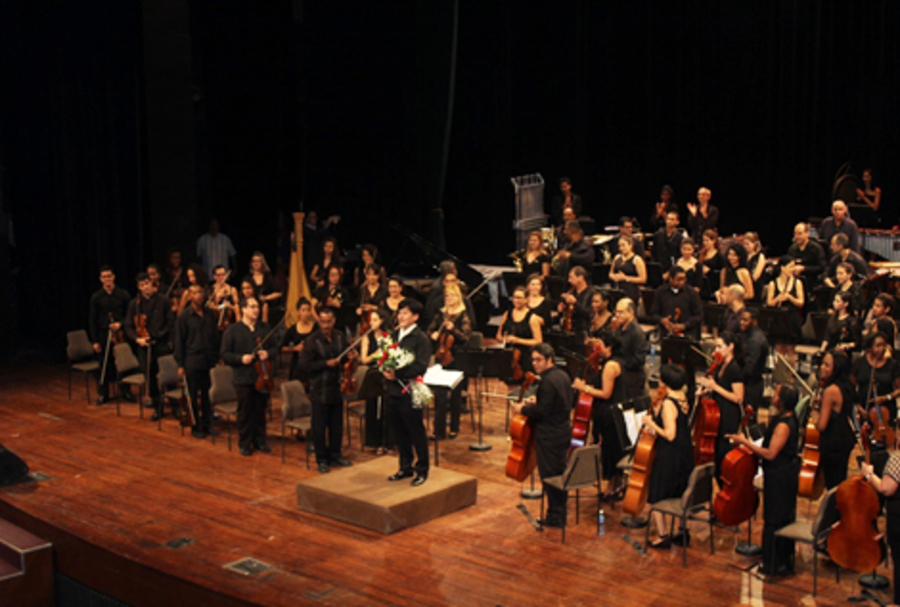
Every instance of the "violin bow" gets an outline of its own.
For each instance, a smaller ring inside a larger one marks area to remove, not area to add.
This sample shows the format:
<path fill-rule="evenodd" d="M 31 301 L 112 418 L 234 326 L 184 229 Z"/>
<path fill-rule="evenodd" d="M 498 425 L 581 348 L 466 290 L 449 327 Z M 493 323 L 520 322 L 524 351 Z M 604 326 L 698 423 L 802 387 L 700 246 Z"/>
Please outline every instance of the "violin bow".
<path fill-rule="evenodd" d="M 815 392 L 802 378 L 797 372 L 786 358 L 780 353 L 776 351 L 776 359 L 784 364 L 795 378 L 802 386 L 806 390 L 808 395 L 811 396 L 815 394 Z"/>

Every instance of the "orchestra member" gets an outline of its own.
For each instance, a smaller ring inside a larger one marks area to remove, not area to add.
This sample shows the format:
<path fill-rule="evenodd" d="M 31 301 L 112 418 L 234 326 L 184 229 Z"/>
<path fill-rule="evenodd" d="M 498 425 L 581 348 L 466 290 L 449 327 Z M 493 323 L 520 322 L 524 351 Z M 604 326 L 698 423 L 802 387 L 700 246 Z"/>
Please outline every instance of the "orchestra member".
<path fill-rule="evenodd" d="M 342 263 L 336 239 L 332 237 L 326 237 L 322 242 L 322 248 L 318 258 L 309 276 L 310 280 L 317 288 L 325 285 L 329 272 L 332 267 L 339 267 L 342 271 Z"/>
<path fill-rule="evenodd" d="M 307 338 L 300 356 L 300 365 L 307 373 L 310 383 L 309 395 L 312 405 L 312 428 L 318 473 L 327 473 L 332 466 L 347 467 L 353 464 L 341 454 L 343 435 L 343 398 L 341 390 L 343 367 L 345 363 L 340 357 L 348 345 L 344 332 L 335 330 L 335 311 L 327 306 L 320 311 L 317 330 Z M 354 349 L 346 354 L 348 361 L 355 359 L 359 353 Z"/>
<path fill-rule="evenodd" d="M 258 300 L 257 293 L 257 288 L 253 281 L 248 278 L 246 278 L 241 281 L 239 292 L 239 302 L 244 299 L 252 297 Z M 237 320 L 241 321 L 241 308 L 239 303 L 237 310 Z"/>
<path fill-rule="evenodd" d="M 568 231 L 567 226 L 572 222 L 578 222 L 578 218 L 574 211 L 569 207 L 563 208 L 562 221 L 554 230 L 555 234 L 556 248 L 562 250 L 568 241 Z M 557 259 L 557 265 L 559 262 Z M 551 266 L 553 265 L 551 261 Z"/>
<path fill-rule="evenodd" d="M 830 247 L 833 254 L 823 277 L 823 283 L 827 286 L 834 287 L 836 277 L 837 269 L 840 264 L 845 262 L 850 264 L 856 274 L 864 279 L 868 274 L 868 267 L 864 259 L 857 253 L 851 250 L 848 245 L 848 237 L 844 234 L 840 233 L 833 236 L 830 241 Z"/>
<path fill-rule="evenodd" d="M 726 310 L 723 316 L 721 330 L 737 334 L 740 330 L 740 317 L 745 309 L 745 294 L 743 286 L 739 284 L 734 284 L 719 291 L 720 303 L 726 306 Z"/>
<path fill-rule="evenodd" d="M 865 187 L 856 189 L 857 201 L 866 204 L 874 211 L 878 212 L 881 202 L 881 188 L 873 184 L 873 173 L 871 168 L 865 168 L 862 173 L 862 180 Z"/>
<path fill-rule="evenodd" d="M 860 253 L 860 247 L 858 226 L 854 220 L 848 216 L 848 208 L 844 201 L 840 200 L 835 200 L 832 204 L 832 216 L 823 220 L 818 230 L 819 238 L 827 242 L 832 242 L 833 237 L 837 234 L 844 234 L 847 238 L 847 247 L 852 251 L 858 254 Z"/>
<path fill-rule="evenodd" d="M 199 285 L 205 292 L 208 287 L 208 275 L 205 269 L 198 264 L 190 264 L 186 270 L 187 282 L 188 287 L 184 289 L 178 308 L 177 313 L 179 313 L 191 304 L 191 298 L 189 292 L 189 287 L 195 285 Z"/>
<path fill-rule="evenodd" d="M 621 342 L 610 330 L 601 330 L 593 340 L 594 352 L 599 353 L 600 367 L 590 384 L 581 378 L 576 378 L 573 383 L 574 390 L 586 393 L 593 398 L 592 413 L 592 435 L 594 443 L 601 445 L 602 467 L 605 479 L 609 481 L 604 497 L 610 498 L 620 492 L 623 488 L 621 472 L 616 465 L 624 455 L 627 445 L 623 445 L 617 427 L 617 415 L 623 428 L 622 410 L 616 406 L 626 401 L 624 386 L 622 379 L 623 367 L 621 356 Z"/>
<path fill-rule="evenodd" d="M 744 236 L 743 241 L 747 256 L 747 267 L 750 273 L 753 288 L 754 298 L 752 299 L 763 301 L 763 289 L 767 278 L 765 272 L 767 261 L 760 242 L 759 235 L 755 232 L 747 232 Z"/>
<path fill-rule="evenodd" d="M 821 274 L 825 271 L 827 264 L 825 253 L 821 246 L 816 242 L 810 239 L 810 233 L 808 224 L 802 222 L 795 225 L 793 243 L 788 249 L 787 256 L 795 260 L 794 271 L 795 276 L 803 278 L 807 292 L 817 283 Z"/>
<path fill-rule="evenodd" d="M 210 221 L 208 233 L 203 235 L 197 240 L 196 249 L 197 257 L 207 276 L 211 273 L 212 269 L 220 264 L 228 270 L 235 267 L 236 251 L 231 240 L 227 235 L 220 233 L 220 228 L 218 220 L 214 218 Z"/>
<path fill-rule="evenodd" d="M 569 282 L 572 288 L 572 292 L 562 293 L 558 310 L 562 317 L 571 314 L 571 326 L 577 343 L 584 343 L 586 338 L 592 314 L 591 299 L 593 292 L 589 285 L 587 271 L 581 266 L 576 266 L 568 272 Z"/>
<path fill-rule="evenodd" d="M 298 380 L 308 386 L 308 376 L 305 369 L 300 364 L 300 355 L 304 349 L 306 340 L 318 327 L 311 303 L 306 297 L 301 297 L 296 304 L 297 314 L 297 319 L 295 324 L 287 328 L 281 342 L 281 352 L 286 353 L 291 352 L 291 360 L 289 372 L 289 380 Z"/>
<path fill-rule="evenodd" d="M 703 279 L 703 286 L 701 289 L 701 297 L 704 299 L 715 299 L 720 287 L 721 270 L 725 267 L 726 261 L 719 249 L 718 234 L 715 230 L 707 230 L 702 234 L 701 249 L 698 254 L 698 259 L 702 265 Z"/>
<path fill-rule="evenodd" d="M 646 284 L 647 277 L 646 266 L 643 259 L 634 252 L 634 239 L 630 236 L 620 236 L 618 242 L 619 254 L 614 258 L 609 271 L 609 279 L 614 283 L 615 287 L 623 291 L 625 295 L 635 301 L 640 301 L 640 285 Z"/>
<path fill-rule="evenodd" d="M 788 358 L 789 362 L 794 363 L 794 347 L 801 333 L 802 319 L 802 312 L 805 302 L 805 297 L 803 281 L 797 277 L 796 262 L 790 255 L 785 255 L 778 259 L 776 268 L 778 273 L 775 278 L 765 286 L 765 300 L 767 306 L 784 308 L 787 312 L 791 337 L 785 336 L 776 336 L 774 340 L 777 351 Z"/>
<path fill-rule="evenodd" d="M 864 480 L 868 482 L 879 494 L 885 496 L 886 508 L 886 526 L 887 542 L 890 548 L 893 573 L 893 605 L 900 603 L 900 563 L 898 557 L 900 553 L 900 506 L 898 506 L 898 498 L 900 494 L 897 490 L 900 485 L 900 451 L 895 451 L 890 455 L 881 477 L 874 473 L 874 466 L 865 463 L 861 465 L 860 472 Z"/>
<path fill-rule="evenodd" d="M 217 319 L 206 306 L 207 297 L 204 291 L 198 284 L 189 288 L 192 303 L 178 315 L 175 326 L 174 345 L 174 354 L 178 367 L 179 377 L 185 380 L 189 389 L 188 406 L 193 407 L 198 391 L 200 400 L 199 416 L 195 410 L 195 422 L 191 432 L 194 437 L 202 439 L 210 434 L 212 427 L 212 410 L 209 397 L 210 383 L 210 370 L 217 364 L 219 349 L 219 338 Z"/>
<path fill-rule="evenodd" d="M 551 326 L 552 314 L 552 307 L 549 300 L 545 294 L 545 285 L 542 276 L 536 274 L 528 275 L 526 284 L 527 294 L 527 306 L 541 319 L 542 326 L 545 330 Z"/>
<path fill-rule="evenodd" d="M 668 185 L 664 185 L 661 189 L 659 196 L 659 201 L 655 204 L 654 209 L 648 224 L 649 228 L 655 232 L 660 229 L 666 226 L 667 214 L 672 211 L 678 212 L 678 208 L 674 201 L 674 191 L 672 187 Z"/>
<path fill-rule="evenodd" d="M 697 193 L 697 197 L 698 203 L 688 203 L 687 206 L 689 212 L 688 219 L 688 227 L 692 237 L 696 240 L 700 238 L 707 230 L 718 230 L 719 212 L 718 208 L 710 203 L 711 195 L 711 190 L 705 187 L 700 187 Z"/>
<path fill-rule="evenodd" d="M 423 409 L 413 407 L 412 396 L 406 388 L 408 383 L 425 374 L 432 351 L 428 336 L 418 328 L 417 323 L 423 310 L 422 305 L 415 300 L 405 299 L 400 305 L 397 313 L 398 327 L 395 340 L 399 347 L 413 354 L 413 362 L 399 369 L 389 369 L 384 371 L 388 402 L 388 410 L 396 438 L 399 455 L 399 470 L 387 480 L 396 481 L 415 476 L 412 482 L 412 486 L 418 486 L 426 482 L 429 470 L 428 442 L 423 417 Z M 413 450 L 415 450 L 416 461 L 413 465 Z"/>
<path fill-rule="evenodd" d="M 861 335 L 858 322 L 853 314 L 852 300 L 839 293 L 834 296 L 832 307 L 833 311 L 829 317 L 826 329 L 826 337 L 821 346 L 820 350 L 824 352 L 832 349 L 851 352 L 857 350 L 861 344 Z"/>
<path fill-rule="evenodd" d="M 231 285 L 227 283 L 227 271 L 224 266 L 218 265 L 213 270 L 213 275 L 214 281 L 210 288 L 211 292 L 209 305 L 214 311 L 216 318 L 218 329 L 222 331 L 238 319 L 239 297 L 237 289 Z"/>
<path fill-rule="evenodd" d="M 567 177 L 561 177 L 559 181 L 559 186 L 560 194 L 554 197 L 552 213 L 553 219 L 557 224 L 562 218 L 563 210 L 567 208 L 572 209 L 573 214 L 577 217 L 582 214 L 582 200 L 580 196 L 572 191 L 572 181 Z"/>
<path fill-rule="evenodd" d="M 887 337 L 878 331 L 869 335 L 863 343 L 864 354 L 855 360 L 852 365 L 851 379 L 857 390 L 856 401 L 868 415 L 874 408 L 886 408 L 888 423 L 892 426 L 897 415 L 896 399 L 900 394 L 900 364 L 896 359 L 887 356 Z M 880 420 L 884 417 L 879 410 Z"/>
<path fill-rule="evenodd" d="M 390 313 L 390 319 L 388 319 L 386 329 L 392 330 L 396 327 L 397 315 L 400 303 L 404 300 L 403 289 L 403 284 L 402 280 L 399 276 L 393 275 L 388 279 L 387 284 L 388 295 L 384 301 L 384 305 Z"/>
<path fill-rule="evenodd" d="M 743 370 L 743 380 L 745 388 L 744 404 L 750 404 L 756 413 L 763 402 L 764 384 L 763 376 L 766 367 L 769 350 L 768 342 L 765 333 L 758 327 L 758 312 L 754 309 L 744 309 L 740 316 L 740 334 L 743 340 L 742 348 L 745 354 Z"/>
<path fill-rule="evenodd" d="M 747 266 L 747 252 L 743 245 L 737 242 L 734 242 L 728 246 L 726 253 L 726 262 L 725 267 L 721 269 L 720 289 L 736 284 L 743 286 L 746 300 L 753 300 L 755 294 L 752 276 Z"/>
<path fill-rule="evenodd" d="M 304 218 L 303 231 L 303 255 L 305 268 L 309 274 L 316 263 L 321 262 L 320 255 L 323 249 L 323 241 L 330 232 L 332 226 L 336 226 L 341 220 L 341 215 L 332 215 L 328 217 L 319 225 L 317 211 L 311 210 L 306 213 Z M 312 286 L 318 286 L 314 281 Z M 324 269 L 321 275 L 325 276 Z"/>
<path fill-rule="evenodd" d="M 850 378 L 850 361 L 848 356 L 841 352 L 826 352 L 819 369 L 820 382 L 823 386 L 816 428 L 820 434 L 819 443 L 820 463 L 824 476 L 824 482 L 827 489 L 835 487 L 847 478 L 848 461 L 855 442 L 854 431 L 849 421 L 856 419 L 853 410 L 856 394 Z"/>
<path fill-rule="evenodd" d="M 682 268 L 686 275 L 686 283 L 696 289 L 699 293 L 703 286 L 703 267 L 696 256 L 696 244 L 693 239 L 689 237 L 682 238 L 680 249 L 680 256 L 676 259 L 674 264 Z"/>
<path fill-rule="evenodd" d="M 851 302 L 854 312 L 858 310 L 861 297 L 859 286 L 854 281 L 854 269 L 852 265 L 843 261 L 837 267 L 835 273 L 834 290 L 834 294 L 840 293 L 845 299 Z"/>
<path fill-rule="evenodd" d="M 280 322 L 283 312 L 282 294 L 263 255 L 260 251 L 254 251 L 249 266 L 249 272 L 248 277 L 256 287 L 258 301 L 262 307 L 262 320 L 267 323 L 275 323 Z"/>
<path fill-rule="evenodd" d="M 665 399 L 654 400 L 653 405 L 643 418 L 644 427 L 656 434 L 656 455 L 649 479 L 648 503 L 656 503 L 668 498 L 680 498 L 687 486 L 693 466 L 693 455 L 689 417 L 690 405 L 684 391 L 685 371 L 675 364 L 665 364 L 660 371 L 660 380 L 666 391 Z M 676 543 L 689 544 L 690 537 L 688 529 L 682 528 L 674 537 L 669 537 L 664 515 L 656 510 L 653 514 L 659 536 L 657 541 L 649 545 L 653 548 L 665 549 Z"/>
<path fill-rule="evenodd" d="M 365 415 L 365 445 L 375 450 L 376 455 L 384 455 L 393 444 L 393 434 L 390 430 L 390 426 L 386 422 L 388 416 L 385 409 L 386 399 L 375 397 L 366 400 Z M 371 367 L 369 373 L 377 372 L 371 368 L 375 365 L 382 355 L 377 339 L 378 334 L 391 331 L 389 324 L 392 314 L 382 307 L 372 311 L 370 320 L 372 331 L 363 335 L 360 344 L 360 363 Z"/>
<path fill-rule="evenodd" d="M 726 331 L 717 338 L 715 352 L 721 357 L 722 363 L 713 377 L 701 377 L 696 380 L 707 392 L 712 392 L 720 413 L 720 422 L 715 451 L 716 477 L 720 479 L 722 460 L 732 448 L 727 436 L 737 433 L 742 417 L 742 404 L 744 400 L 745 390 L 743 379 L 743 373 L 740 362 L 742 358 L 741 341 L 732 333 Z"/>
<path fill-rule="evenodd" d="M 381 262 L 380 254 L 377 247 L 372 244 L 364 244 L 360 251 L 361 267 L 354 268 L 354 277 L 353 284 L 355 288 L 361 288 L 366 281 L 365 270 L 370 266 L 377 264 L 380 269 L 380 284 L 386 284 L 387 278 L 386 272 Z"/>
<path fill-rule="evenodd" d="M 646 379 L 644 369 L 649 349 L 649 344 L 635 317 L 636 309 L 634 301 L 627 297 L 619 300 L 616 305 L 615 312 L 615 321 L 618 327 L 616 333 L 622 344 L 622 360 L 624 368 L 622 376 L 626 399 L 631 400 L 644 396 Z"/>
<path fill-rule="evenodd" d="M 678 229 L 679 221 L 678 211 L 673 209 L 666 212 L 664 225 L 657 230 L 654 235 L 653 248 L 653 259 L 659 263 L 664 274 L 668 272 L 671 267 L 682 254 L 682 247 L 683 237 L 682 232 Z"/>
<path fill-rule="evenodd" d="M 695 341 L 700 341 L 702 318 L 702 303 L 698 293 L 694 287 L 686 284 L 687 278 L 685 271 L 680 265 L 673 265 L 669 272 L 667 283 L 656 289 L 650 315 L 654 323 L 659 324 L 662 338 L 671 335 L 683 335 Z"/>
<path fill-rule="evenodd" d="M 458 286 L 451 285 L 444 288 L 444 298 L 445 304 L 434 317 L 428 329 L 428 333 L 434 345 L 436 362 L 451 370 L 460 370 L 456 358 L 461 350 L 465 347 L 472 332 L 472 321 L 462 299 L 462 295 Z M 434 439 L 445 439 L 448 398 L 447 390 L 440 388 L 435 391 Z M 451 392 L 449 399 L 451 423 L 449 438 L 454 439 L 458 436 L 462 392 L 468 387 L 465 377 Z M 449 363 L 444 362 L 449 359 Z"/>
<path fill-rule="evenodd" d="M 385 300 L 388 296 L 387 288 L 382 283 L 382 275 L 383 271 L 380 265 L 374 263 L 365 267 L 365 282 L 360 289 L 360 303 L 356 310 L 357 315 L 361 318 L 361 332 L 362 327 L 369 324 L 367 321 L 372 312 L 376 310 L 383 305 Z"/>
<path fill-rule="evenodd" d="M 640 232 L 636 233 L 635 219 L 629 216 L 622 216 L 619 220 L 619 239 L 626 236 L 632 238 L 633 242 L 633 253 L 643 260 L 646 256 L 646 252 L 642 240 L 642 236 Z"/>
<path fill-rule="evenodd" d="M 466 308 L 472 323 L 472 330 L 476 330 L 477 326 L 475 313 L 473 304 L 469 298 L 465 296 L 464 286 L 458 275 L 456 265 L 450 260 L 441 263 L 441 277 L 433 287 L 429 291 L 425 306 L 425 318 L 426 326 L 428 326 L 437 314 L 439 309 L 444 305 L 444 290 L 452 286 L 458 287 L 463 295 L 463 302 Z"/>
<path fill-rule="evenodd" d="M 89 304 L 89 332 L 94 351 L 102 368 L 105 357 L 107 368 L 102 383 L 98 380 L 98 396 L 97 405 L 105 404 L 108 400 L 109 379 L 115 372 L 115 364 L 112 352 L 106 352 L 108 344 L 111 350 L 113 341 L 110 337 L 110 333 L 116 333 L 122 330 L 131 300 L 129 293 L 115 284 L 115 274 L 110 266 L 105 265 L 100 268 L 99 277 L 101 288 L 92 294 Z M 129 385 L 121 385 L 122 396 L 128 400 L 132 399 Z"/>
<path fill-rule="evenodd" d="M 572 434 L 570 419 L 574 397 L 569 376 L 554 364 L 554 350 L 548 343 L 536 345 L 532 353 L 532 366 L 541 378 L 536 394 L 519 403 L 512 403 L 511 408 L 514 415 L 522 414 L 529 418 L 533 424 L 537 464 L 541 480 L 564 473 Z M 547 512 L 538 522 L 543 526 L 561 528 L 565 526 L 566 516 L 567 492 L 545 484 L 543 490 L 547 497 Z"/>
<path fill-rule="evenodd" d="M 592 315 L 589 327 L 587 342 L 590 345 L 595 344 L 597 336 L 602 332 L 611 330 L 614 318 L 613 312 L 609 309 L 610 299 L 609 291 L 602 289 L 598 289 L 592 294 L 591 301 Z"/>
<path fill-rule="evenodd" d="M 251 456 L 253 448 L 265 453 L 271 452 L 266 436 L 266 426 L 265 411 L 269 393 L 256 388 L 258 372 L 255 364 L 257 360 L 264 361 L 272 359 L 277 353 L 277 347 L 261 341 L 271 333 L 268 324 L 260 320 L 260 303 L 254 296 L 241 300 L 241 320 L 228 328 L 223 335 L 220 352 L 221 358 L 225 363 L 233 368 L 233 382 L 238 401 L 237 422 L 239 437 L 239 451 L 242 456 Z"/>
<path fill-rule="evenodd" d="M 865 337 L 877 331 L 884 333 L 887 339 L 889 349 L 893 349 L 896 343 L 897 331 L 896 324 L 892 317 L 892 312 L 894 305 L 894 297 L 887 293 L 881 293 L 874 298 L 872 306 L 867 314 L 864 322 L 863 335 Z"/>
<path fill-rule="evenodd" d="M 517 286 L 514 291 L 512 297 L 513 308 L 503 314 L 497 332 L 496 339 L 501 342 L 519 352 L 519 364 L 523 372 L 531 371 L 531 349 L 543 341 L 541 328 L 542 322 L 539 316 L 528 307 L 528 301 L 525 286 Z"/>
<path fill-rule="evenodd" d="M 170 296 L 180 298 L 182 290 L 188 287 L 187 280 L 182 263 L 182 254 L 178 248 L 173 248 L 168 252 L 164 269 L 164 283 L 167 290 L 171 288 Z"/>
<path fill-rule="evenodd" d="M 335 315 L 339 314 L 342 307 L 349 299 L 347 292 L 341 285 L 342 277 L 342 271 L 340 267 L 336 265 L 332 265 L 328 271 L 326 284 L 315 289 L 312 296 L 313 311 L 316 315 L 321 314 L 322 310 L 326 308 L 332 309 L 335 313 Z"/>
<path fill-rule="evenodd" d="M 588 269 L 592 268 L 595 258 L 595 253 L 592 244 L 585 239 L 582 227 L 577 221 L 571 221 L 566 224 L 566 236 L 568 241 L 563 249 L 557 253 L 554 265 L 560 276 L 567 276 L 571 268 L 578 267 Z"/>
<path fill-rule="evenodd" d="M 537 274 L 543 277 L 549 276 L 551 267 L 551 259 L 544 245 L 541 232 L 537 230 L 530 232 L 528 239 L 526 249 L 519 254 L 521 262 L 521 271 L 527 276 Z"/>
<path fill-rule="evenodd" d="M 152 417 L 153 421 L 159 420 L 163 413 L 159 385 L 156 378 L 159 371 L 158 358 L 170 352 L 169 342 L 173 321 L 172 311 L 167 299 L 153 288 L 151 278 L 143 271 L 137 275 L 136 280 L 139 292 L 138 296 L 130 303 L 125 320 L 124 330 L 130 341 L 138 346 L 138 352 L 141 368 L 146 375 L 149 393 L 155 412 Z M 139 322 L 144 323 L 139 334 L 138 327 Z"/>
<path fill-rule="evenodd" d="M 794 572 L 794 540 L 775 537 L 775 531 L 796 521 L 796 508 L 800 466 L 801 462 L 797 452 L 798 444 L 798 428 L 794 410 L 798 400 L 797 390 L 788 385 L 778 385 L 771 406 L 772 416 L 768 425 L 762 446 L 758 446 L 740 433 L 728 436 L 735 444 L 744 446 L 761 458 L 764 477 L 764 524 L 762 548 L 763 563 L 758 572 L 764 575 L 788 575 Z"/>
<path fill-rule="evenodd" d="M 160 291 L 162 284 L 162 273 L 161 269 L 158 264 L 152 263 L 147 266 L 146 271 L 151 280 L 151 282 L 155 291 Z"/>

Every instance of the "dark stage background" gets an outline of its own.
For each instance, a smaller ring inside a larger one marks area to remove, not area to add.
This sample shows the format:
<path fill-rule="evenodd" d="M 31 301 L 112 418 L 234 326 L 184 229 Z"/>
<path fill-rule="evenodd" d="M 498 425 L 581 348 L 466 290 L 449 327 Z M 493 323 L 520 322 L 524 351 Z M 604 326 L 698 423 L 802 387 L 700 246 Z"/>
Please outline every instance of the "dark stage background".
<path fill-rule="evenodd" d="M 12 219 L 16 246 L 0 251 L 3 349 L 62 351 L 65 331 L 86 326 L 88 296 L 97 286 L 97 267 L 108 262 L 117 268 L 120 283 L 133 292 L 132 275 L 175 244 L 189 252 L 214 213 L 237 246 L 241 271 L 255 248 L 275 258 L 280 220 L 301 207 L 342 214 L 341 245 L 375 241 L 390 261 L 400 241 L 386 225 L 390 219 L 439 241 L 442 215 L 447 249 L 470 262 L 500 262 L 514 246 L 512 176 L 541 171 L 548 183 L 548 203 L 560 175 L 571 176 L 590 213 L 603 225 L 626 212 L 644 220 L 662 184 L 671 184 L 681 205 L 705 184 L 722 211 L 722 233 L 755 228 L 774 254 L 785 250 L 795 221 L 828 212 L 833 174 L 842 163 L 873 167 L 884 192 L 886 222 L 897 224 L 897 76 L 900 17 L 896 2 L 699 2 L 681 3 L 495 0 L 460 3 L 455 38 L 453 1 L 412 2 L 131 0 L 71 3 L 43 0 L 9 0 L 0 17 L 0 150 L 3 213 Z"/>

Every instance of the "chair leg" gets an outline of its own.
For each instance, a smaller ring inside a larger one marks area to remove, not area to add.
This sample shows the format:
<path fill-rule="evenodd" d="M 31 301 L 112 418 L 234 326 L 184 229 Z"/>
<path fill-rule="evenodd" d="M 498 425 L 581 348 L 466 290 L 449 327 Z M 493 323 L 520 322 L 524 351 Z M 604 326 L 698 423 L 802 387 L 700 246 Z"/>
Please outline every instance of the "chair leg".
<path fill-rule="evenodd" d="M 817 597 L 817 570 L 818 556 L 815 543 L 812 545 L 813 551 L 813 562 L 814 574 L 813 593 L 813 597 Z"/>
<path fill-rule="evenodd" d="M 230 415 L 226 415 L 227 435 L 227 446 L 229 451 L 232 451 L 232 435 L 231 428 Z"/>
<path fill-rule="evenodd" d="M 364 428 L 364 423 L 365 415 L 360 415 L 359 418 L 359 427 L 360 445 L 360 449 L 363 453 L 365 451 Z"/>
<path fill-rule="evenodd" d="M 681 517 L 682 548 L 683 560 L 683 567 L 686 568 L 687 564 L 686 556 L 687 554 L 688 531 L 687 526 L 687 514 L 688 513 L 684 512 Z M 674 516 L 673 518 L 673 525 L 674 523 Z"/>
<path fill-rule="evenodd" d="M 713 537 L 714 525 L 712 510 L 709 513 L 710 547 L 710 554 L 714 554 L 714 541 Z"/>
<path fill-rule="evenodd" d="M 91 401 L 90 390 L 88 373 L 84 373 L 85 385 L 87 402 L 89 405 Z"/>
<path fill-rule="evenodd" d="M 68 399 L 71 400 L 72 378 L 72 369 L 73 368 L 69 367 L 68 378 Z"/>
<path fill-rule="evenodd" d="M 652 516 L 654 511 L 652 507 L 648 515 L 648 522 L 645 528 L 645 541 L 644 548 L 646 552 L 649 547 L 649 540 L 650 528 L 652 525 Z"/>
<path fill-rule="evenodd" d="M 579 491 L 581 490 L 576 489 L 576 525 L 579 524 L 580 520 L 580 495 Z"/>
<path fill-rule="evenodd" d="M 285 433 L 286 429 L 284 420 L 283 419 L 281 430 L 281 456 L 282 464 L 286 463 L 285 462 Z"/>

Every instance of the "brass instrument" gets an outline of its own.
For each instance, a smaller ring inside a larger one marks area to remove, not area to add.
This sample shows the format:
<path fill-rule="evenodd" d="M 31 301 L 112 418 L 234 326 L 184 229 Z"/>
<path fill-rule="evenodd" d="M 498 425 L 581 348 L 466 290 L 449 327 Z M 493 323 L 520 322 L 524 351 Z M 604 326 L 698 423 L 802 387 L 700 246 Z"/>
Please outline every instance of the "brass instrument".
<path fill-rule="evenodd" d="M 520 273 L 523 272 L 523 266 L 522 251 L 514 251 L 507 256 L 511 258 L 512 262 L 516 269 L 516 271 Z"/>

